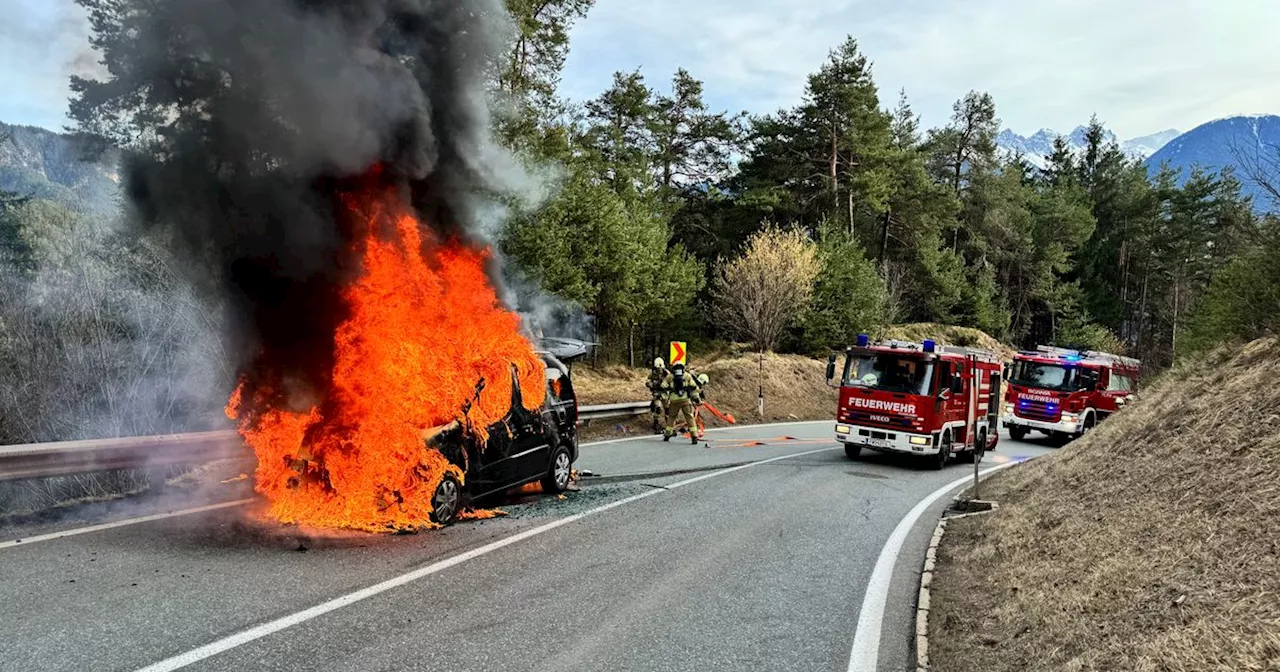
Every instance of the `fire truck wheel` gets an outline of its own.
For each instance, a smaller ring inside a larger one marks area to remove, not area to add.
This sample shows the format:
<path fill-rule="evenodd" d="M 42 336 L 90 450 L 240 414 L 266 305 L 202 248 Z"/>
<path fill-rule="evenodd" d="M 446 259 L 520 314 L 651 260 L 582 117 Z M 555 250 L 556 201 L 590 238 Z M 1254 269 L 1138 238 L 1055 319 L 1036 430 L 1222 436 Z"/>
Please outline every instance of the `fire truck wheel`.
<path fill-rule="evenodd" d="M 542 485 L 545 492 L 553 494 L 563 492 L 568 488 L 572 471 L 571 463 L 571 456 L 568 448 L 562 445 L 558 445 L 552 457 L 547 475 L 542 479 Z"/>
<path fill-rule="evenodd" d="M 936 470 L 941 470 L 946 466 L 949 457 L 951 442 L 951 433 L 948 431 L 943 433 L 940 444 L 940 448 L 938 454 L 933 459 L 931 463 L 932 468 Z"/>
<path fill-rule="evenodd" d="M 1017 441 L 1023 441 L 1027 436 L 1029 431 L 1027 428 L 1018 426 L 1009 427 L 1009 434 L 1011 439 Z"/>
<path fill-rule="evenodd" d="M 1094 414 L 1090 413 L 1086 417 L 1083 424 L 1080 435 L 1083 436 L 1092 430 L 1096 425 L 1096 418 Z"/>
<path fill-rule="evenodd" d="M 456 520 L 461 506 L 461 487 L 455 477 L 450 474 L 446 474 L 436 489 L 432 499 L 433 510 L 430 516 L 433 522 L 445 526 L 453 524 Z"/>
<path fill-rule="evenodd" d="M 855 444 L 849 444 L 845 443 L 844 448 L 846 455 L 849 459 L 859 459 L 861 452 L 861 445 Z"/>

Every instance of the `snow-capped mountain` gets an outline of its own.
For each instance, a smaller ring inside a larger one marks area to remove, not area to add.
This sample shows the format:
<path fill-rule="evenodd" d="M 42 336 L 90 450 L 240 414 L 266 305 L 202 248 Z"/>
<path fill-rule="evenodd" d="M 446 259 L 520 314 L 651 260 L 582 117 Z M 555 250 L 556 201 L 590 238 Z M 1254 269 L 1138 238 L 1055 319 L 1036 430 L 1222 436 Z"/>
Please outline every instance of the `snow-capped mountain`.
<path fill-rule="evenodd" d="M 1145 158 L 1154 154 L 1170 142 L 1181 135 L 1179 131 L 1172 129 L 1163 131 L 1125 141 L 1121 146 L 1124 151 L 1131 156 L 1138 156 Z"/>
<path fill-rule="evenodd" d="M 1270 156 L 1274 157 L 1280 145 L 1280 115 L 1242 115 L 1215 120 L 1201 125 L 1177 137 L 1145 160 L 1149 171 L 1153 175 L 1163 164 L 1181 172 L 1180 182 L 1187 178 L 1193 166 L 1199 166 L 1207 170 L 1218 171 L 1228 167 L 1235 168 L 1236 178 L 1241 180 L 1243 192 L 1254 197 L 1254 206 L 1260 211 L 1270 210 L 1276 205 L 1254 180 L 1246 166 L 1254 163 L 1266 166 Z M 1242 167 L 1242 160 L 1248 165 Z"/>
<path fill-rule="evenodd" d="M 1008 129 L 1003 130 L 997 137 L 996 143 L 1000 150 L 1008 155 L 1020 154 L 1030 163 L 1041 169 L 1046 166 L 1046 157 L 1052 153 L 1054 140 L 1060 135 L 1064 135 L 1069 147 L 1077 151 L 1082 150 L 1085 145 L 1084 137 L 1087 127 L 1082 125 L 1077 127 L 1067 134 L 1060 134 L 1050 129 L 1041 129 L 1029 137 L 1022 136 Z M 1132 158 L 1145 158 L 1154 153 L 1171 140 L 1179 135 L 1178 131 L 1170 129 L 1165 131 L 1120 142 L 1112 132 L 1106 130 L 1105 143 L 1117 142 L 1125 153 Z"/>

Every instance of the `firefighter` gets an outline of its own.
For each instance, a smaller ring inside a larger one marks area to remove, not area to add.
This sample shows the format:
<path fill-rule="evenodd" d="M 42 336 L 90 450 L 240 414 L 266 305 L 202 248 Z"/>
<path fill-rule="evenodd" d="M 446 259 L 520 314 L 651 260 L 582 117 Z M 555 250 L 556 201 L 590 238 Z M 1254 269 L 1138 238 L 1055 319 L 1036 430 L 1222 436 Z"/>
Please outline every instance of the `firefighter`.
<path fill-rule="evenodd" d="M 651 394 L 651 403 L 650 407 L 653 431 L 661 432 L 666 422 L 665 393 L 663 389 L 663 382 L 668 372 L 663 359 L 659 357 L 654 360 L 650 374 L 646 382 L 646 386 Z"/>
<path fill-rule="evenodd" d="M 701 408 L 707 397 L 707 386 L 709 382 L 709 376 L 704 373 L 693 375 L 693 378 L 697 384 L 697 390 L 692 401 L 694 408 L 693 414 L 697 424 L 697 433 L 699 437 L 705 435 L 705 425 L 701 415 Z"/>
<path fill-rule="evenodd" d="M 675 420 L 678 415 L 688 428 L 692 444 L 698 444 L 697 430 L 693 414 L 693 400 L 698 398 L 697 382 L 686 370 L 683 364 L 676 364 L 668 371 L 663 380 L 662 388 L 666 395 L 666 422 L 662 440 L 669 441 L 675 434 Z"/>

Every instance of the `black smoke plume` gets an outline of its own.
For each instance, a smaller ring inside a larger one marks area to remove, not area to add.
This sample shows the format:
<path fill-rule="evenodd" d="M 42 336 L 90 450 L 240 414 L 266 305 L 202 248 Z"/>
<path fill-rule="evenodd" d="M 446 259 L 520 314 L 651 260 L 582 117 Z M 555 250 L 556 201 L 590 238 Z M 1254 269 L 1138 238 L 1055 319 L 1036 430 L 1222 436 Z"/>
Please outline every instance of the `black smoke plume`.
<path fill-rule="evenodd" d="M 298 402 L 322 388 L 332 362 L 332 335 L 343 317 L 337 291 L 359 266 L 349 251 L 349 234 L 337 196 L 372 179 L 392 180 L 438 236 L 479 242 L 478 202 L 502 190 L 500 153 L 491 143 L 485 78 L 504 48 L 510 28 L 500 0 L 123 0 L 77 0 L 89 10 L 96 43 L 111 77 L 101 81 L 76 80 L 72 113 L 84 132 L 132 147 L 124 172 L 127 194 L 139 224 L 167 243 L 201 286 L 214 287 L 231 301 L 237 344 L 268 388 L 288 391 Z"/>

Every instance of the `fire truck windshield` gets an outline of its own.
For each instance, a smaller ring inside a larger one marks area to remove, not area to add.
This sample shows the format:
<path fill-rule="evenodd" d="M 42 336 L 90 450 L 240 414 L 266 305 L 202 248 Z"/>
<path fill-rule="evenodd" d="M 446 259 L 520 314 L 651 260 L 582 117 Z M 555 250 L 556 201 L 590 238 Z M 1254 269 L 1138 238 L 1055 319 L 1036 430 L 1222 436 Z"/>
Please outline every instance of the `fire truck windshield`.
<path fill-rule="evenodd" d="M 1009 383 L 1016 385 L 1049 390 L 1070 392 L 1082 389 L 1086 386 L 1085 368 L 1077 366 L 1068 366 L 1028 361 L 1017 361 L 1014 365 Z"/>
<path fill-rule="evenodd" d="M 912 357 L 889 354 L 861 355 L 851 353 L 846 361 L 844 376 L 844 385 L 863 387 L 899 393 L 914 394 L 929 394 L 933 368 L 933 362 Z"/>

